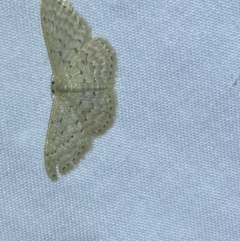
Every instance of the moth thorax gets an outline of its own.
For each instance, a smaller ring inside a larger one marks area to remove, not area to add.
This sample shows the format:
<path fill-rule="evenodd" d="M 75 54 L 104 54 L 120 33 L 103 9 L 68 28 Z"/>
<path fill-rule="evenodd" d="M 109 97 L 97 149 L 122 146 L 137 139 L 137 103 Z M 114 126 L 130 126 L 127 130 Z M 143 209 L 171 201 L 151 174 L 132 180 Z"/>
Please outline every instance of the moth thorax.
<path fill-rule="evenodd" d="M 52 83 L 52 90 L 55 94 L 60 93 L 74 93 L 87 91 L 94 90 L 104 90 L 108 88 L 109 88 L 109 86 L 105 84 L 88 83 L 84 82 L 71 83 L 71 82 L 66 83 L 55 81 L 53 85 Z"/>

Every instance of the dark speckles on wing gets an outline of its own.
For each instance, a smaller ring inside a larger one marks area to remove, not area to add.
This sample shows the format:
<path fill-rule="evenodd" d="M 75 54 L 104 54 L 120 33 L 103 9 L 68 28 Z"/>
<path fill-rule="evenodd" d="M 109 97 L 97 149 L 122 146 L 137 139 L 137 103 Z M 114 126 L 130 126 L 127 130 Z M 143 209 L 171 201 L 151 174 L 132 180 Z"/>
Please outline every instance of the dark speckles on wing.
<path fill-rule="evenodd" d="M 53 102 L 46 141 L 45 148 L 45 162 L 47 173 L 52 180 L 57 180 L 56 164 L 60 172 L 64 174 L 73 168 L 88 149 L 93 136 L 100 134 L 111 124 L 114 113 L 114 105 L 113 78 L 115 62 L 115 56 L 113 50 L 107 42 L 100 38 L 91 38 L 85 22 L 74 9 L 72 5 L 66 1 L 60 0 L 42 0 L 41 15 L 43 32 L 55 80 L 52 84 L 52 91 L 55 91 L 55 96 Z"/>

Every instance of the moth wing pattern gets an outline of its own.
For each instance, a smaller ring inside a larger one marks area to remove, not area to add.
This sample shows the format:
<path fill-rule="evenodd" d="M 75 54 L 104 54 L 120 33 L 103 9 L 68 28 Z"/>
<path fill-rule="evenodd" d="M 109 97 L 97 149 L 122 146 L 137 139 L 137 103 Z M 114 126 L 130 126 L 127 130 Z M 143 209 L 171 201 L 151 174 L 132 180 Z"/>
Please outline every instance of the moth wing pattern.
<path fill-rule="evenodd" d="M 78 118 L 74 109 L 71 105 L 71 102 L 67 101 L 68 97 L 62 99 L 54 98 L 50 117 L 49 124 L 45 146 L 45 164 L 47 172 L 50 178 L 54 180 L 57 179 L 56 164 L 58 164 L 59 171 L 64 174 L 69 170 L 73 168 L 78 162 L 81 156 L 84 152 L 89 147 L 90 141 L 90 136 L 84 131 L 82 124 L 78 120 Z"/>
<path fill-rule="evenodd" d="M 115 93 L 113 87 L 116 62 L 116 57 L 115 52 L 108 42 L 102 38 L 90 37 L 86 23 L 76 12 L 71 4 L 63 0 L 42 0 L 41 13 L 42 26 L 49 57 L 55 78 L 51 88 L 55 94 L 52 107 L 47 134 L 45 145 L 45 165 L 48 176 L 53 180 L 57 180 L 57 164 L 60 173 L 64 174 L 76 166 L 80 159 L 89 147 L 93 137 L 104 132 L 112 122 L 115 111 Z"/>
<path fill-rule="evenodd" d="M 60 75 L 65 73 L 65 69 L 69 65 L 69 61 L 73 58 L 77 51 L 81 49 L 88 39 L 89 35 L 89 31 L 85 22 L 80 16 L 74 9 L 71 3 L 63 0 L 42 0 L 41 9 L 41 18 L 42 28 L 47 49 L 54 76 L 56 77 Z"/>
<path fill-rule="evenodd" d="M 88 88 L 83 91 L 78 93 L 78 95 L 73 98 L 74 106 L 79 106 L 76 110 L 80 119 L 80 121 L 88 132 L 93 135 L 97 135 L 101 133 L 112 123 L 115 112 L 115 94 L 113 89 L 116 58 L 115 53 L 106 40 L 99 38 L 92 38 L 72 60 L 72 65 L 69 66 L 66 72 L 70 83 L 74 83 L 75 82 L 85 84 Z M 103 89 L 98 89 L 97 86 L 99 86 Z"/>

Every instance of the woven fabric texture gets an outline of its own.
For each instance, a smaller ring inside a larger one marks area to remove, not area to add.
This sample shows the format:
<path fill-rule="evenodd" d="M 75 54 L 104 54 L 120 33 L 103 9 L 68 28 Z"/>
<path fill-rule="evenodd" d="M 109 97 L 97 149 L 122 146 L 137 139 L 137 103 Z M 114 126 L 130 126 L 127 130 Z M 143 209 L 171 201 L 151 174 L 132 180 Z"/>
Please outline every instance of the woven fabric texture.
<path fill-rule="evenodd" d="M 85 18 L 92 30 L 92 35 L 106 38 L 117 52 L 118 62 L 115 89 L 117 93 L 117 112 L 113 126 L 104 134 L 93 141 L 92 148 L 84 157 L 79 166 L 66 176 L 61 176 L 57 182 L 52 182 L 47 176 L 44 165 L 44 145 L 52 101 L 50 86 L 52 74 L 40 22 L 40 0 L 5 1 L 0 0 L 0 54 L 1 58 L 0 73 L 0 173 L 0 241 L 37 241 L 46 240 L 69 241 L 146 241 L 214 241 L 240 241 L 240 235 L 240 51 L 240 2 L 236 0 L 185 0 L 168 1 L 150 0 L 120 0 L 72 0 L 75 9 Z"/>

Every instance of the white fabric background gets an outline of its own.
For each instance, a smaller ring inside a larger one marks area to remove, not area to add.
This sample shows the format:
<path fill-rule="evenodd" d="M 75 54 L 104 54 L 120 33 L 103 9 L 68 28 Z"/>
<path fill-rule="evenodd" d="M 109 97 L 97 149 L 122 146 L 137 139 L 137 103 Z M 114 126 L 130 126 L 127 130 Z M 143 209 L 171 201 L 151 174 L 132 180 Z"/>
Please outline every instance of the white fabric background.
<path fill-rule="evenodd" d="M 46 175 L 43 157 L 44 145 L 52 101 L 50 87 L 52 73 L 40 25 L 40 0 L 0 0 L 0 79 L 1 83 L 0 96 L 0 241 L 56 240 L 60 241 L 87 240 L 121 241 L 126 240 L 187 241 L 198 240 L 211 241 L 215 240 L 226 241 L 240 240 L 240 102 L 240 3 L 236 0 L 221 0 L 217 1 L 205 0 L 104 0 L 71 0 L 75 7 L 91 26 L 93 35 L 106 37 L 118 53 L 118 69 L 115 88 L 118 95 L 118 106 L 114 125 L 105 134 L 94 141 L 92 148 L 85 156 L 77 168 L 66 176 L 61 176 L 57 182 L 52 182 Z"/>

